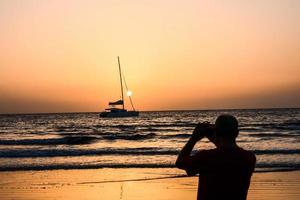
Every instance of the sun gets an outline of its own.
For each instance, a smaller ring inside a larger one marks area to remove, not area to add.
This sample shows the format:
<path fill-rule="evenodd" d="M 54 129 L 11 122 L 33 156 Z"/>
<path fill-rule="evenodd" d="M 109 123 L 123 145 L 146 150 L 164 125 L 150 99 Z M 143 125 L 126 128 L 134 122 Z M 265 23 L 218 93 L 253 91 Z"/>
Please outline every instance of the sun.
<path fill-rule="evenodd" d="M 126 92 L 127 96 L 130 96 L 128 97 L 132 96 L 132 91 L 129 90 Z"/>

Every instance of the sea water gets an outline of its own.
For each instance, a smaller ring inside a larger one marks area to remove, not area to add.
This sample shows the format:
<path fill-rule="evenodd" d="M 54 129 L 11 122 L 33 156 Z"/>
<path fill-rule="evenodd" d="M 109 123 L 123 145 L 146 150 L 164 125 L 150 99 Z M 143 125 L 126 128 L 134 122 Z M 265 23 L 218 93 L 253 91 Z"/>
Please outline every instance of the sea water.
<path fill-rule="evenodd" d="M 106 167 L 113 168 L 173 168 L 178 153 L 190 136 L 196 124 L 205 121 L 214 122 L 219 114 L 230 114 L 236 116 L 240 125 L 240 134 L 237 140 L 238 144 L 243 148 L 254 152 L 257 157 L 256 172 L 267 171 L 300 170 L 300 109 L 250 109 L 248 110 L 167 111 L 155 112 L 141 112 L 139 117 L 129 118 L 99 118 L 99 113 L 74 113 L 52 114 L 32 114 L 0 115 L 0 171 L 29 170 L 70 169 L 93 169 Z M 215 146 L 205 139 L 198 143 L 195 149 L 211 149 Z"/>

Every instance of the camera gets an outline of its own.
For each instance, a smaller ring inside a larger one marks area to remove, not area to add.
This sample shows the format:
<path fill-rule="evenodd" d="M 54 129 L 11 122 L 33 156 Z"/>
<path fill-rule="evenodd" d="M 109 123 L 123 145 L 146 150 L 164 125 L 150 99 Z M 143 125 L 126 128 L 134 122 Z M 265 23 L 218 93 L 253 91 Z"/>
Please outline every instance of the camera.
<path fill-rule="evenodd" d="M 201 134 L 201 133 L 206 136 L 210 136 L 214 134 L 215 130 L 215 125 L 205 121 L 206 122 L 200 123 L 198 124 L 197 127 L 199 133 Z"/>
<path fill-rule="evenodd" d="M 206 126 L 205 129 L 205 136 L 210 136 L 214 134 L 215 130 L 215 125 L 213 124 L 208 124 L 207 128 Z"/>

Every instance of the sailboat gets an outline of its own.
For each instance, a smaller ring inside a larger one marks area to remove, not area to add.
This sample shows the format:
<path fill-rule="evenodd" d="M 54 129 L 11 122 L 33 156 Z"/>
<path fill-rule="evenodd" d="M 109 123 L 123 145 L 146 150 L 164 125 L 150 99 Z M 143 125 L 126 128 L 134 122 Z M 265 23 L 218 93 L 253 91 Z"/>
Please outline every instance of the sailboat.
<path fill-rule="evenodd" d="M 131 96 L 132 92 L 129 90 L 128 90 L 125 78 L 124 79 L 125 87 L 126 85 L 127 94 L 129 98 L 132 108 L 131 112 L 126 109 L 125 108 L 124 96 L 123 83 L 123 78 L 121 68 L 119 56 L 118 57 L 118 63 L 120 79 L 121 93 L 121 99 L 114 102 L 109 102 L 109 108 L 105 109 L 106 110 L 100 113 L 100 117 L 107 118 L 127 117 L 134 117 L 139 116 L 139 112 L 134 109 L 136 108 L 134 108 Z M 123 106 L 120 108 L 115 106 Z"/>

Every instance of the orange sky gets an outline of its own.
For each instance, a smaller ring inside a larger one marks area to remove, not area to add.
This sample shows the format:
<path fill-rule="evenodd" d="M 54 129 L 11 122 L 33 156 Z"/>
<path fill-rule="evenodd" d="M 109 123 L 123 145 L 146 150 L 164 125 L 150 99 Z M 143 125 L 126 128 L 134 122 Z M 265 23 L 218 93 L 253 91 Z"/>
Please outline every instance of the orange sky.
<path fill-rule="evenodd" d="M 73 0 L 51 0 L 47 1 L 31 0 L 1 0 L 0 8 L 0 113 L 95 111 L 102 111 L 110 100 L 116 100 L 120 97 L 117 62 L 117 56 L 120 56 L 127 82 L 133 93 L 133 100 L 138 110 L 195 109 L 284 107 L 300 107 L 300 0 L 255 0 L 203 1 L 195 0 L 187 1 L 165 0 L 112 0 L 108 1 L 92 0 L 79 1 Z"/>

